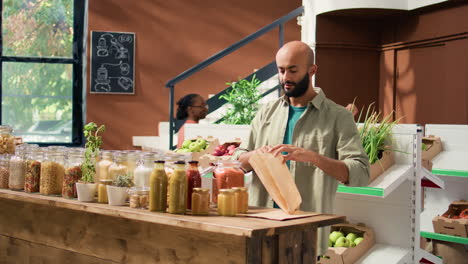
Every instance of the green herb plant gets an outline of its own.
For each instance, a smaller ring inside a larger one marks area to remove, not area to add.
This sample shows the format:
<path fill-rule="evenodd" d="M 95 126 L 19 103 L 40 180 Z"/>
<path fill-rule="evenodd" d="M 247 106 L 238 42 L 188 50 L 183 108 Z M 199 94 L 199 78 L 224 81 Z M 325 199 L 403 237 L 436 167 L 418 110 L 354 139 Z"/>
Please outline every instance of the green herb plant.
<path fill-rule="evenodd" d="M 113 185 L 119 187 L 129 187 L 133 186 L 132 175 L 129 173 L 125 174 L 118 174 L 113 181 Z"/>
<path fill-rule="evenodd" d="M 98 134 L 105 131 L 105 126 L 101 125 L 99 128 L 94 122 L 90 122 L 84 126 L 84 135 L 86 139 L 84 159 L 82 166 L 82 176 L 81 180 L 85 182 L 93 183 L 94 181 L 95 169 L 96 161 L 99 155 L 99 150 L 102 144 L 102 137 Z"/>
<path fill-rule="evenodd" d="M 221 99 L 225 99 L 230 106 L 227 110 L 226 114 L 223 116 L 222 123 L 229 124 L 250 124 L 255 116 L 257 112 L 259 107 L 258 102 L 261 97 L 261 95 L 257 88 L 262 82 L 256 78 L 256 75 L 254 75 L 250 81 L 246 79 L 239 80 L 238 82 L 226 83 L 226 84 L 231 86 L 232 90 L 226 94 L 220 96 Z"/>
<path fill-rule="evenodd" d="M 393 112 L 382 118 L 380 112 L 375 112 L 373 103 L 369 105 L 366 113 L 363 124 L 358 127 L 359 132 L 363 147 L 367 154 L 368 155 L 370 164 L 373 164 L 380 159 L 379 155 L 386 150 L 396 151 L 388 147 L 388 146 L 392 139 L 392 129 L 398 122 L 398 120 L 392 121 L 392 116 Z M 361 118 L 363 111 L 359 114 L 358 123 Z"/>

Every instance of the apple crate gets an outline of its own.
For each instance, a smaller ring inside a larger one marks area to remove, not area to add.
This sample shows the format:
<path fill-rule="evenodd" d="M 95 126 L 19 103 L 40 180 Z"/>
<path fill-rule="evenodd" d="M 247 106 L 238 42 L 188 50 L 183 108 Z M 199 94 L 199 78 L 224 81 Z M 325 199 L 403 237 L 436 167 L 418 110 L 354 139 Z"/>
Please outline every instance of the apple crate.
<path fill-rule="evenodd" d="M 441 216 L 437 216 L 433 219 L 433 223 L 434 231 L 437 233 L 456 236 L 464 237 L 468 237 L 468 202 L 463 200 L 459 201 L 455 201 L 450 204 L 448 210 Z"/>
<path fill-rule="evenodd" d="M 219 141 L 217 138 L 211 137 L 206 137 L 208 138 L 204 138 L 207 142 L 207 147 L 203 150 L 199 152 L 187 152 L 183 154 L 189 154 L 191 155 L 190 159 L 192 160 L 199 161 L 200 159 L 203 155 L 212 153 L 217 146 L 219 145 Z M 197 137 L 195 138 L 191 138 L 188 140 L 196 140 L 204 137 Z"/>
<path fill-rule="evenodd" d="M 374 246 L 375 242 L 375 235 L 374 231 L 370 228 L 362 224 L 354 225 L 356 224 L 339 224 L 331 226 L 331 232 L 336 231 L 340 231 L 345 234 L 352 233 L 364 238 L 357 246 L 353 247 L 329 247 L 326 253 L 322 256 L 318 262 L 318 264 L 350 264 L 354 263 L 370 249 Z"/>

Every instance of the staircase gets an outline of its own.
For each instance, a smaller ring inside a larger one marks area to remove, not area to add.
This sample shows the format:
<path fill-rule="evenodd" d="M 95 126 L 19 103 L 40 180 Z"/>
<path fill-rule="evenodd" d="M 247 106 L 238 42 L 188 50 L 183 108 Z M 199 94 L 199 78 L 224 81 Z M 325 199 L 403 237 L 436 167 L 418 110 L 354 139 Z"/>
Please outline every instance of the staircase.
<path fill-rule="evenodd" d="M 176 133 L 176 128 L 182 124 L 174 118 L 174 93 L 176 84 L 205 68 L 229 54 L 269 32 L 277 28 L 279 29 L 279 48 L 284 44 L 284 24 L 290 20 L 302 15 L 305 7 L 301 6 L 288 14 L 278 19 L 272 23 L 262 28 L 256 32 L 235 43 L 229 47 L 219 52 L 198 64 L 180 74 L 166 83 L 166 87 L 170 89 L 169 118 L 169 148 L 174 149 L 173 135 Z M 259 103 L 262 104 L 273 99 L 278 97 L 280 89 L 277 77 L 277 69 L 275 61 L 271 63 L 248 76 L 244 79 L 251 79 L 254 73 L 262 83 L 258 88 L 262 93 L 263 97 Z M 207 123 L 218 122 L 226 110 L 226 101 L 220 98 L 220 96 L 230 91 L 233 87 L 229 87 L 208 99 L 207 102 L 209 108 L 208 116 L 203 122 Z"/>

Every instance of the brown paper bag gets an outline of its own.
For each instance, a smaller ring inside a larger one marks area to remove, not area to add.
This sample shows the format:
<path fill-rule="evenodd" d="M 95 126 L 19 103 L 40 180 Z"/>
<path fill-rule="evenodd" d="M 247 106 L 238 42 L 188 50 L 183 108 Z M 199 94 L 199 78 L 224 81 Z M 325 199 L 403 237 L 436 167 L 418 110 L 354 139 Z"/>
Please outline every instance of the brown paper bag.
<path fill-rule="evenodd" d="M 299 207 L 302 201 L 301 197 L 293 178 L 289 171 L 288 167 L 282 161 L 282 157 L 276 157 L 270 153 L 255 153 L 250 157 L 249 161 L 254 170 L 270 195 L 273 199 L 283 211 L 289 214 L 293 214 Z"/>

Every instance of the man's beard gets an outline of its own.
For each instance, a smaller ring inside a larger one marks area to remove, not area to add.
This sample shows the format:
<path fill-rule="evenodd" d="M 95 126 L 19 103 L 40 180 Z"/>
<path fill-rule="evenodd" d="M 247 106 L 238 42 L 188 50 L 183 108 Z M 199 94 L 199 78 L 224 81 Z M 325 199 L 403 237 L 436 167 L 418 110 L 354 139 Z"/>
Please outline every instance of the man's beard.
<path fill-rule="evenodd" d="M 295 98 L 300 97 L 305 94 L 308 89 L 309 85 L 309 75 L 306 73 L 303 79 L 298 83 L 286 81 L 287 82 L 281 82 L 281 85 L 286 96 Z M 284 88 L 285 84 L 294 85 L 294 88 L 288 91 Z"/>

